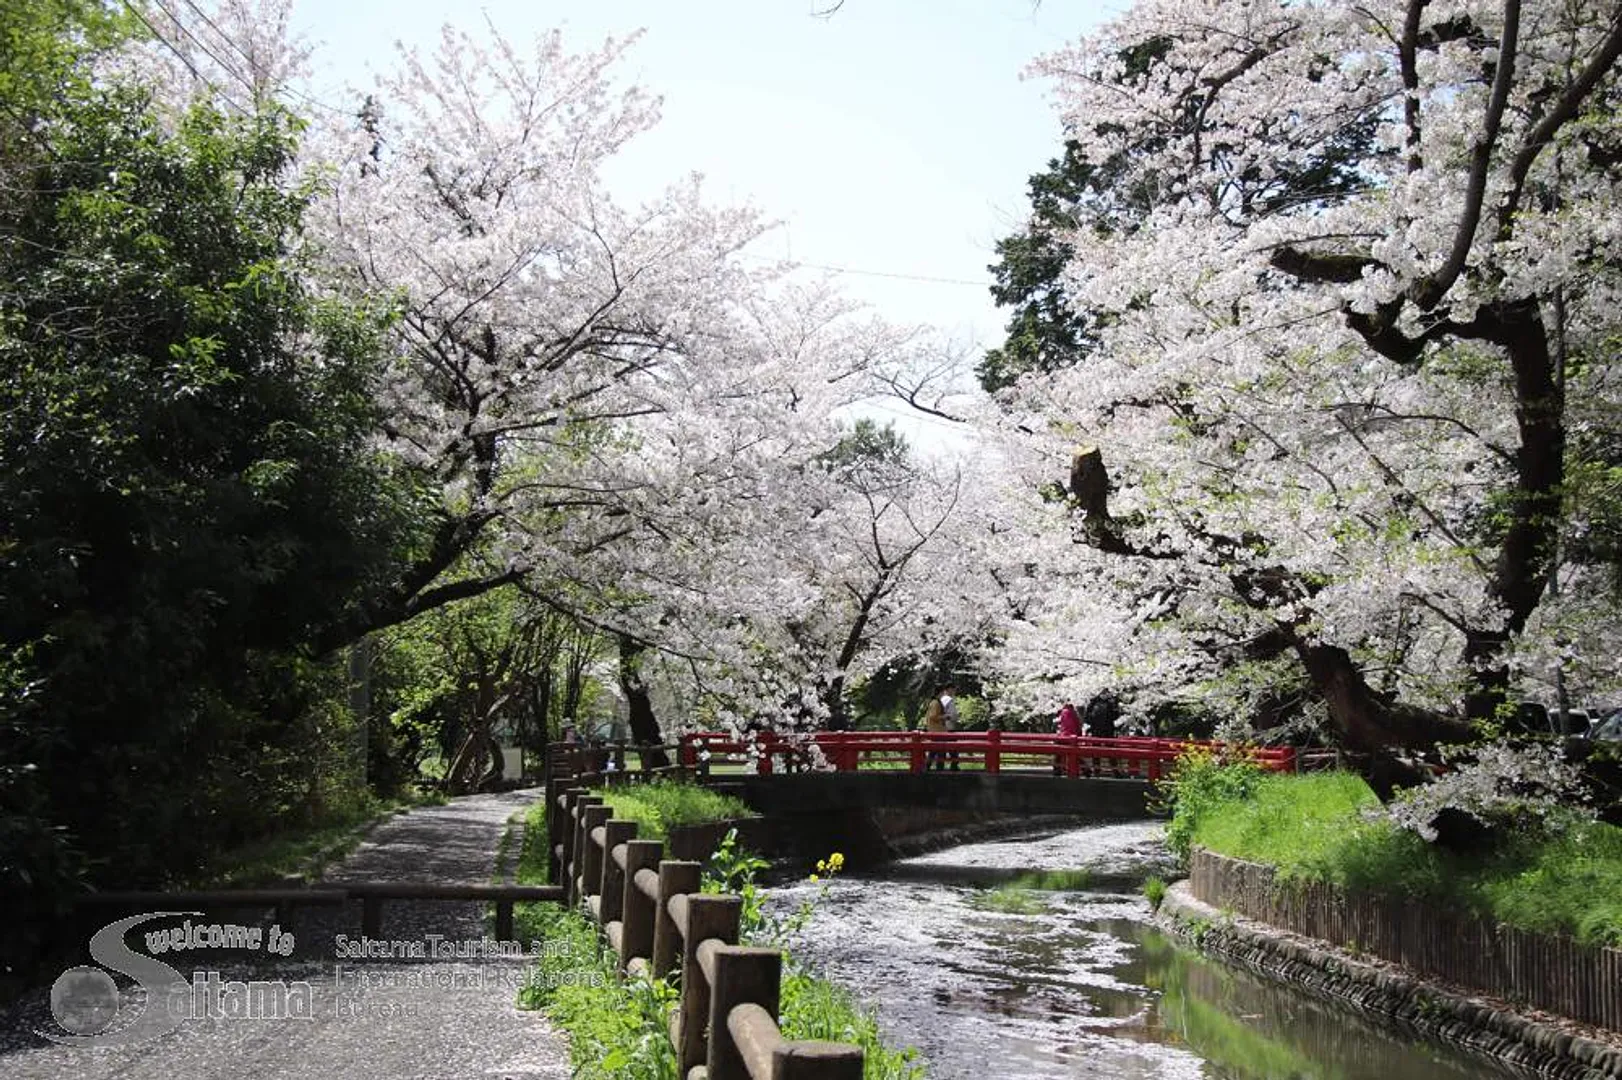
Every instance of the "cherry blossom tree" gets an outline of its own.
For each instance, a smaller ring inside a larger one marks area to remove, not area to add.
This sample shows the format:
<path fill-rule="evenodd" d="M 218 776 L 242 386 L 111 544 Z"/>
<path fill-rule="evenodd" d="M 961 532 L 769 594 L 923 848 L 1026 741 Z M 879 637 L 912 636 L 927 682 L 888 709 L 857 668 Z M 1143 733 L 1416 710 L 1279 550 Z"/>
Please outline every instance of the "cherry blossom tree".
<path fill-rule="evenodd" d="M 334 292 L 391 305 L 395 360 L 386 379 L 380 448 L 416 486 L 425 525 L 408 566 L 328 632 L 322 648 L 509 585 L 610 632 L 620 644 L 620 674 L 638 737 L 655 739 L 654 696 L 690 715 L 803 721 L 839 708 L 844 680 L 896 622 L 901 582 L 952 516 L 952 481 L 909 468 L 903 480 L 837 478 L 825 463 L 842 411 L 878 387 L 892 387 L 928 353 L 919 334 L 869 317 L 825 287 L 740 258 L 767 226 L 754 210 L 713 206 L 691 177 L 644 206 L 623 207 L 604 190 L 601 167 L 658 118 L 658 100 L 613 76 L 629 40 L 576 54 L 554 32 L 523 48 L 489 28 L 478 34 L 447 28 L 433 53 L 404 52 L 397 70 L 355 101 L 353 115 L 321 109 L 304 150 L 324 193 L 311 243 L 319 273 Z M 177 85 L 224 82 L 256 56 L 253 100 L 299 98 L 275 77 L 297 69 L 298 47 L 282 47 L 285 5 L 255 9 L 237 0 L 209 15 L 188 3 L 151 15 L 172 47 L 158 52 Z"/>
<path fill-rule="evenodd" d="M 1622 5 L 1538 2 L 1216 3 L 1146 0 L 1093 36 L 1038 61 L 1034 71 L 1055 80 L 1067 137 L 1082 160 L 1111 164 L 1112 185 L 1076 203 L 1064 289 L 1098 333 L 1094 353 L 1076 368 L 1028 377 L 1004 394 L 1009 421 L 1060 484 L 1073 537 L 1097 554 L 1131 563 L 1156 610 L 1146 640 L 1174 626 L 1184 658 L 1223 649 L 1294 660 L 1321 698 L 1330 723 L 1353 749 L 1425 748 L 1497 713 L 1528 666 L 1547 662 L 1549 634 L 1579 613 L 1600 586 L 1579 566 L 1557 599 L 1548 594 L 1562 544 L 1587 527 L 1565 481 L 1616 418 L 1617 184 L 1622 141 L 1616 117 Z M 1577 642 L 1566 629 L 1563 663 L 1614 649 L 1614 630 Z M 1120 625 L 1093 619 L 1086 629 L 1104 644 Z"/>

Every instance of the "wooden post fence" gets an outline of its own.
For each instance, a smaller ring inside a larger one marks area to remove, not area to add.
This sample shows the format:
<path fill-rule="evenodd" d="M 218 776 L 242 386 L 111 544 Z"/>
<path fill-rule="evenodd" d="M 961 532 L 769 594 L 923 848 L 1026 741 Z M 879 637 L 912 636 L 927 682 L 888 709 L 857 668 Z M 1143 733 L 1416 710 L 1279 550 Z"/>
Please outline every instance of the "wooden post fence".
<path fill-rule="evenodd" d="M 548 796 L 549 835 L 571 905 L 591 914 L 624 974 L 659 978 L 679 976 L 680 998 L 668 1024 L 683 1076 L 700 1080 L 860 1080 L 865 1059 L 859 1046 L 821 1041 L 784 1039 L 778 1024 L 781 955 L 777 950 L 739 946 L 740 896 L 700 893 L 701 865 L 695 862 L 664 859 L 661 842 L 635 839 L 636 823 L 611 818 L 611 810 L 581 789 L 561 786 Z M 549 820 L 554 814 L 565 819 L 554 829 Z"/>

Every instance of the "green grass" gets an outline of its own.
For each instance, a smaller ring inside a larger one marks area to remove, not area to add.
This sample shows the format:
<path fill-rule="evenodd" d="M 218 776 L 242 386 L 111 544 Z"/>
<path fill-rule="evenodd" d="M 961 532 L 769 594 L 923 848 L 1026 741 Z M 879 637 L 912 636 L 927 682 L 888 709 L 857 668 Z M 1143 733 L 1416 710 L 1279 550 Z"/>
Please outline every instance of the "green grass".
<path fill-rule="evenodd" d="M 969 899 L 970 906 L 982 910 L 1017 915 L 1039 915 L 1047 910 L 1046 902 L 1033 891 L 1010 884 L 1005 884 L 974 893 Z"/>
<path fill-rule="evenodd" d="M 552 903 L 515 904 L 513 933 L 518 941 L 542 943 L 536 963 L 528 972 L 517 1002 L 523 1008 L 544 1010 L 569 1037 L 572 1076 L 580 1080 L 678 1080 L 680 1073 L 674 1050 L 660 1022 L 674 992 L 662 981 L 621 981 L 611 955 L 599 943 L 598 929 L 585 916 Z M 526 813 L 524 838 L 516 870 L 516 880 L 523 884 L 545 884 L 547 875 L 545 801 L 535 803 Z"/>
<path fill-rule="evenodd" d="M 718 793 L 694 784 L 658 781 L 650 783 L 610 787 L 594 792 L 603 796 L 605 805 L 613 809 L 615 818 L 637 822 L 639 839 L 666 840 L 671 828 L 758 816 L 745 803 L 734 797 Z"/>
<path fill-rule="evenodd" d="M 1048 904 L 1040 894 L 1046 892 L 1085 890 L 1091 885 L 1092 875 L 1085 869 L 1073 870 L 1055 870 L 1024 873 L 1009 881 L 970 896 L 970 904 L 976 908 L 1008 914 L 1027 915 L 1041 914 L 1047 910 Z"/>
<path fill-rule="evenodd" d="M 1205 802 L 1191 825 L 1192 843 L 1223 855 L 1274 865 L 1283 880 L 1324 881 L 1346 887 L 1407 896 L 1469 909 L 1522 929 L 1573 936 L 1584 942 L 1622 945 L 1622 828 L 1574 818 L 1544 832 L 1526 831 L 1504 838 L 1491 853 L 1466 856 L 1443 850 L 1371 813 L 1378 801 L 1360 777 L 1345 773 L 1322 773 L 1298 776 L 1270 775 L 1255 779 L 1248 794 Z"/>
<path fill-rule="evenodd" d="M 864 1052 L 864 1080 L 922 1080 L 925 1072 L 914 1048 L 896 1049 L 884 1044 L 874 1013 L 861 1005 L 850 992 L 840 986 L 790 965 L 784 971 L 780 996 L 780 1027 L 786 1039 L 794 1040 L 820 1040 L 849 1043 L 861 1046 Z"/>

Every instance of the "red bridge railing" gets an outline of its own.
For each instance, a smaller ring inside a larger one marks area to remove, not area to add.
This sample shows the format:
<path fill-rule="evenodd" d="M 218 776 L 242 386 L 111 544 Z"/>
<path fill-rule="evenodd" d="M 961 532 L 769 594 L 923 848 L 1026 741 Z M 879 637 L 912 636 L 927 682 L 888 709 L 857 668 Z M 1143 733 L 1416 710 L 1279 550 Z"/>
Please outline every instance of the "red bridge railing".
<path fill-rule="evenodd" d="M 696 768 L 729 764 L 751 765 L 759 775 L 772 775 L 776 769 L 829 768 L 840 772 L 863 770 L 924 772 L 930 767 L 990 772 L 1055 770 L 1067 777 L 1106 776 L 1159 780 L 1186 749 L 1199 748 L 1244 755 L 1269 771 L 1297 771 L 1296 748 L 1231 747 L 1215 742 L 1137 737 L 1058 736 L 1054 734 L 990 731 L 976 732 L 824 732 L 789 735 L 764 731 L 742 740 L 728 733 L 700 732 L 681 736 L 678 750 L 680 765 Z"/>

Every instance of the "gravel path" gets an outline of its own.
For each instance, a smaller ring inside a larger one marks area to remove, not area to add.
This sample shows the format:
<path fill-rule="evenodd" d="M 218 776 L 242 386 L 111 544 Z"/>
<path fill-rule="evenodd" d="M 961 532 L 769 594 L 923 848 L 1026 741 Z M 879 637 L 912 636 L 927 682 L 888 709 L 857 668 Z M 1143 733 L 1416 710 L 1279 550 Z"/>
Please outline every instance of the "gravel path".
<path fill-rule="evenodd" d="M 221 982 L 256 980 L 286 984 L 290 1004 L 308 987 L 308 1009 L 294 1004 L 284 1011 L 310 1014 L 274 1019 L 237 1019 L 224 1016 L 231 990 L 211 997 L 205 975 L 182 1010 L 193 1012 L 171 1031 L 127 1045 L 67 1046 L 53 1044 L 38 1032 L 60 1033 L 46 991 L 36 991 L 0 1015 L 0 1075 L 7 1078 L 193 1080 L 229 1075 L 235 1080 L 282 1078 L 497 1078 L 562 1080 L 569 1075 L 566 1042 L 539 1013 L 518 1011 L 514 1003 L 527 964 L 508 958 L 358 960 L 342 956 L 339 934 L 351 943 L 360 939 L 360 906 L 354 902 L 342 908 L 304 908 L 293 924 L 295 949 L 287 959 L 265 960 L 261 951 L 213 949 L 161 956 L 197 987 L 200 972 L 217 971 Z M 443 806 L 422 808 L 379 824 L 360 848 L 326 875 L 325 883 L 377 880 L 487 883 L 496 871 L 497 848 L 509 817 L 533 803 L 536 791 L 459 798 Z M 480 943 L 488 937 L 483 904 L 403 901 L 385 904 L 381 940 L 391 952 L 434 951 L 434 934 L 445 944 Z M 120 1012 L 101 1037 L 117 1035 L 144 1013 L 145 991 L 120 979 Z M 270 933 L 273 911 L 208 916 Z M 522 828 L 515 825 L 508 861 L 515 859 Z M 151 925 L 161 927 L 180 921 L 166 918 Z"/>

